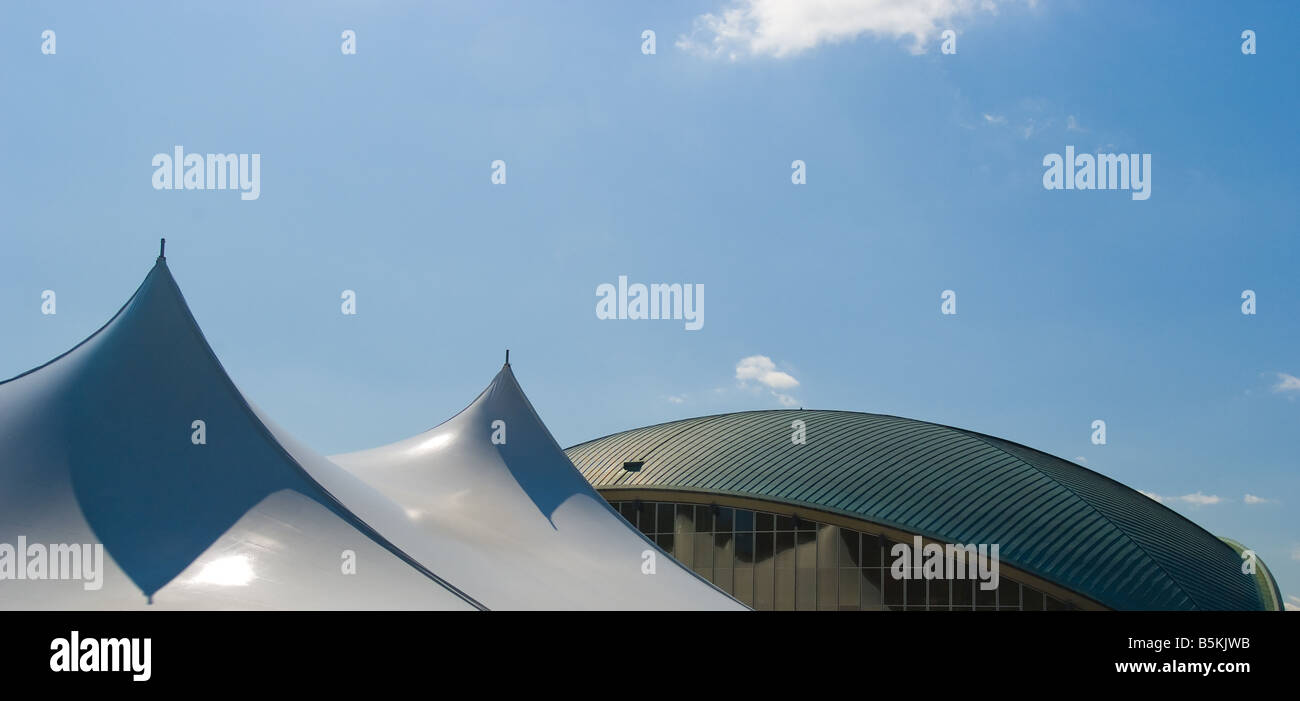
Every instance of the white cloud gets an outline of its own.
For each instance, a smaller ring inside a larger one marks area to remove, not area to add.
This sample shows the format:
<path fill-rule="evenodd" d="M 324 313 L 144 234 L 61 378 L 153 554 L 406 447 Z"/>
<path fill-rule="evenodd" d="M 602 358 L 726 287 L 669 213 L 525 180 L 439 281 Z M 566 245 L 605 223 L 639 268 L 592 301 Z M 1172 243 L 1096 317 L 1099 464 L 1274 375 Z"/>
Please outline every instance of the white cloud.
<path fill-rule="evenodd" d="M 735 378 L 743 381 L 754 380 L 772 389 L 789 389 L 799 385 L 798 381 L 792 376 L 787 373 L 777 370 L 775 365 L 769 357 L 760 355 L 745 357 L 737 363 Z"/>
<path fill-rule="evenodd" d="M 997 125 L 1004 125 L 1006 122 L 1006 118 L 1001 115 L 993 115 L 986 113 L 982 115 L 986 123 Z"/>
<path fill-rule="evenodd" d="M 955 21 L 981 13 L 996 13 L 995 0 L 731 0 L 731 4 L 717 14 L 709 13 L 696 17 L 691 35 L 680 37 L 676 43 L 679 48 L 702 55 L 725 56 L 733 60 L 746 55 L 790 56 L 823 44 L 849 41 L 865 34 L 901 39 L 910 37 L 912 53 L 923 53 L 928 43 L 936 38 Z"/>
<path fill-rule="evenodd" d="M 1283 393 L 1295 392 L 1300 393 L 1300 378 L 1286 373 L 1277 372 L 1278 382 L 1272 388 L 1274 392 Z"/>
<path fill-rule="evenodd" d="M 1076 456 L 1074 459 L 1076 463 L 1083 464 L 1081 465 L 1086 465 L 1088 462 L 1087 458 L 1083 456 Z"/>
<path fill-rule="evenodd" d="M 686 399 L 685 395 L 674 395 L 666 397 L 668 402 L 675 404 L 681 404 L 685 403 Z"/>
<path fill-rule="evenodd" d="M 768 356 L 756 355 L 741 359 L 736 365 L 735 376 L 742 386 L 749 386 L 749 382 L 755 382 L 767 388 L 783 407 L 798 407 L 800 403 L 796 398 L 777 390 L 788 390 L 799 386 L 799 382 L 790 374 L 776 369 L 775 363 Z"/>
<path fill-rule="evenodd" d="M 1293 595 L 1288 595 L 1287 598 L 1291 601 L 1284 602 L 1284 608 L 1288 611 L 1300 611 L 1300 597 Z"/>
<path fill-rule="evenodd" d="M 1068 115 L 1066 127 L 1067 131 L 1086 132 L 1087 130 L 1079 126 L 1079 125 L 1074 115 Z"/>
<path fill-rule="evenodd" d="M 1197 506 L 1217 504 L 1223 500 L 1219 496 L 1211 495 L 1206 495 L 1199 491 L 1198 492 L 1177 497 L 1175 499 Z"/>
<path fill-rule="evenodd" d="M 1150 492 L 1139 490 L 1144 495 L 1160 503 L 1181 502 L 1196 506 L 1210 505 L 1217 504 L 1223 501 L 1221 497 L 1214 495 L 1207 495 L 1198 490 L 1197 492 L 1180 496 L 1163 496 Z"/>
<path fill-rule="evenodd" d="M 1251 505 L 1256 504 L 1271 503 L 1275 500 L 1260 497 L 1252 494 L 1246 493 L 1244 497 L 1244 502 Z"/>

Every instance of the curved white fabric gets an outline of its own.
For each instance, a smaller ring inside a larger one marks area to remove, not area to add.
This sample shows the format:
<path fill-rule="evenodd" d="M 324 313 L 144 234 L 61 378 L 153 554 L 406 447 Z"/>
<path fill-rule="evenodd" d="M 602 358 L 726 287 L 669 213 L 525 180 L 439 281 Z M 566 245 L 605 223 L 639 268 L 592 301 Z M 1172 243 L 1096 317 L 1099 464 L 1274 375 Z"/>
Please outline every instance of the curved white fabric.
<path fill-rule="evenodd" d="M 581 476 L 543 425 L 507 364 L 474 402 L 452 419 L 426 432 L 380 448 L 329 457 L 403 507 L 408 518 L 426 534 L 425 543 L 401 547 L 434 566 L 440 575 L 491 609 L 688 609 L 741 610 L 745 607 L 671 558 L 620 517 Z"/>
<path fill-rule="evenodd" d="M 319 485 L 316 473 L 326 473 L 332 487 L 376 516 L 401 513 L 401 508 L 360 481 L 294 443 L 293 455 L 275 439 L 229 380 L 197 328 L 161 257 L 136 293 L 108 324 L 64 356 L 0 385 L 0 609 L 433 609 L 472 610 L 480 605 L 448 585 Z M 416 531 L 390 518 L 391 537 L 413 541 Z M 195 437 L 196 420 L 205 423 L 204 440 Z"/>
<path fill-rule="evenodd" d="M 162 256 L 140 287 L 112 320 L 83 343 L 41 367 L 0 384 L 0 609 L 94 610 L 99 609 L 743 609 L 739 603 L 673 561 L 615 513 L 569 462 L 525 398 L 507 365 L 472 405 L 450 421 L 412 439 L 330 461 L 300 443 L 253 407 L 229 378 L 200 332 Z"/>

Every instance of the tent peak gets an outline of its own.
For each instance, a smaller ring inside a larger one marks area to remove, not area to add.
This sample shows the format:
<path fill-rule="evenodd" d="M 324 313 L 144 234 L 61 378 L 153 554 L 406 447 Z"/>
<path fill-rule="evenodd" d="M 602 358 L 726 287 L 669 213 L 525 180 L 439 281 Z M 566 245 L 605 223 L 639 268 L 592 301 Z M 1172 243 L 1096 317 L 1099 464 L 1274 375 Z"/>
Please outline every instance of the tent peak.
<path fill-rule="evenodd" d="M 509 362 L 509 349 L 506 349 L 505 360 L 505 367 L 509 367 L 510 363 Z"/>
<path fill-rule="evenodd" d="M 165 249 L 166 239 L 161 237 L 160 242 L 160 250 L 158 258 L 158 261 L 165 261 Z"/>

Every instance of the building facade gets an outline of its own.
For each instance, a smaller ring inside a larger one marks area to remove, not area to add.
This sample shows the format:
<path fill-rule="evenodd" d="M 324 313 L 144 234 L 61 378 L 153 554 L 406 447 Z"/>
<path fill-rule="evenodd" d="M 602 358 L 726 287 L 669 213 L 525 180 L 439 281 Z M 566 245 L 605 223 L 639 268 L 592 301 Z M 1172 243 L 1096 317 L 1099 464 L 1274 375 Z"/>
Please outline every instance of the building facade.
<path fill-rule="evenodd" d="M 587 479 L 632 523 L 681 561 L 745 603 L 761 610 L 1091 610 L 1280 610 L 1278 590 L 1262 561 L 1252 572 L 1238 548 L 1141 493 L 1077 464 L 992 436 L 904 418 L 842 411 L 776 410 L 706 416 L 625 431 L 571 447 L 566 453 Z M 968 578 L 927 579 L 906 566 L 903 579 L 891 574 L 895 544 L 914 544 L 918 536 L 925 545 L 980 544 L 999 546 L 999 586 L 989 591 Z"/>

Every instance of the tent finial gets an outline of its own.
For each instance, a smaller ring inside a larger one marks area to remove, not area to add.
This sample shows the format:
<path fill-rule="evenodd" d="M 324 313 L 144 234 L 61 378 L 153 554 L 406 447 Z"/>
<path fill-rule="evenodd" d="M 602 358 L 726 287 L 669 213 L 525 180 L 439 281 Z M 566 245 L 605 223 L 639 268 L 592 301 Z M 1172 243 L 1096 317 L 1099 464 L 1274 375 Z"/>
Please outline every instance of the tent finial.
<path fill-rule="evenodd" d="M 166 239 L 161 237 L 160 242 L 160 248 L 159 259 L 165 259 L 165 247 Z"/>
<path fill-rule="evenodd" d="M 509 349 L 506 349 L 506 354 L 505 363 L 508 367 L 509 363 Z"/>

